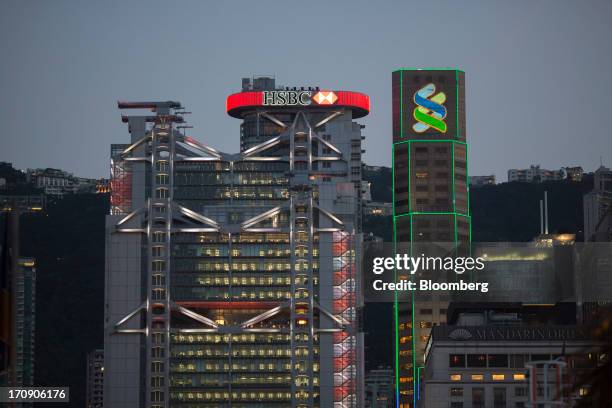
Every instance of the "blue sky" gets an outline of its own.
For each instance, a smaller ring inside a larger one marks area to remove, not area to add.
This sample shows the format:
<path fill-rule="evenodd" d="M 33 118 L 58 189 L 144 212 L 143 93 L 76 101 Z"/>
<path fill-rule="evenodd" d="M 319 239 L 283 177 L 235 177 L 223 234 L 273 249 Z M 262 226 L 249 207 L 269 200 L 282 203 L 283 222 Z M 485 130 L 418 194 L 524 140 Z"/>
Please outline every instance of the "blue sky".
<path fill-rule="evenodd" d="M 0 161 L 11 161 L 18 167 L 59 167 L 83 176 L 109 176 L 109 145 L 129 139 L 116 106 L 116 100 L 178 100 L 188 107 L 192 136 L 225 152 L 239 150 L 239 121 L 225 115 L 225 96 L 239 90 L 242 76 L 273 74 L 280 85 L 309 86 L 366 92 L 372 99 L 372 113 L 359 121 L 365 125 L 367 164 L 390 165 L 391 138 L 391 71 L 400 67 L 457 67 L 466 71 L 470 174 L 496 174 L 504 182 L 507 169 L 538 163 L 547 168 L 578 165 L 592 171 L 603 157 L 604 164 L 612 165 L 612 133 L 609 126 L 612 88 L 612 27 L 608 20 L 612 12 L 612 2 L 603 0 L 571 1 L 558 0 L 508 1 L 271 1 L 61 1 L 5 0 L 0 18 L 0 87 L 2 94 L 0 101 Z"/>

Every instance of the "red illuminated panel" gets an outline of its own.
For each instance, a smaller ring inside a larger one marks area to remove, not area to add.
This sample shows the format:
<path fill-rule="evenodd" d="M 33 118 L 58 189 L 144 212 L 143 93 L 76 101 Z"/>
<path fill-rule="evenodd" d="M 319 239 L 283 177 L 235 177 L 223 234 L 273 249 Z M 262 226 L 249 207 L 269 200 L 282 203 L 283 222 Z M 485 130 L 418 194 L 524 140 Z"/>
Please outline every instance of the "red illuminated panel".
<path fill-rule="evenodd" d="M 360 109 L 364 110 L 366 112 L 361 116 L 364 116 L 368 114 L 370 110 L 370 101 L 369 96 L 361 93 L 348 91 L 334 91 L 338 99 L 334 105 L 337 106 L 343 106 Z"/>
<path fill-rule="evenodd" d="M 242 92 L 228 96 L 226 102 L 226 110 L 231 116 L 230 112 L 240 108 L 259 106 L 263 105 L 263 92 Z"/>

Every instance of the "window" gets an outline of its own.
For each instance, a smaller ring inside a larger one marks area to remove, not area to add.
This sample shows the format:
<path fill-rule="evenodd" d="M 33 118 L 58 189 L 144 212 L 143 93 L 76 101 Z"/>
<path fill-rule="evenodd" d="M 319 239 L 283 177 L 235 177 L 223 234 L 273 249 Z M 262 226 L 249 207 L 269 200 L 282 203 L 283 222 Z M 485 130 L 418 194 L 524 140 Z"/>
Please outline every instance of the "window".
<path fill-rule="evenodd" d="M 426 160 L 416 160 L 415 163 L 417 167 L 424 167 L 428 165 L 428 161 Z"/>
<path fill-rule="evenodd" d="M 463 354 L 450 354 L 449 357 L 449 367 L 465 367 L 465 355 Z"/>
<path fill-rule="evenodd" d="M 450 396 L 453 397 L 462 397 L 463 395 L 463 388 L 457 387 L 454 387 L 450 388 Z"/>
<path fill-rule="evenodd" d="M 426 309 L 420 309 L 419 312 L 421 315 L 431 315 L 433 312 L 433 310 L 428 308 Z"/>
<path fill-rule="evenodd" d="M 164 385 L 164 377 L 153 376 L 152 378 L 151 376 L 151 385 L 153 388 L 157 388 L 165 386 Z"/>
<path fill-rule="evenodd" d="M 496 387 L 493 389 L 494 399 L 494 408 L 506 408 L 506 389 L 501 387 Z"/>
<path fill-rule="evenodd" d="M 513 354 L 509 356 L 510 363 L 509 366 L 511 368 L 524 368 L 525 360 L 525 356 L 521 354 Z"/>
<path fill-rule="evenodd" d="M 484 377 L 482 374 L 472 374 L 471 376 L 471 380 L 474 381 L 483 381 Z"/>
<path fill-rule="evenodd" d="M 502 367 L 508 367 L 508 355 L 506 354 L 489 354 L 488 357 L 488 366 L 497 368 Z"/>
<path fill-rule="evenodd" d="M 450 408 L 462 408 L 464 407 L 463 402 L 451 402 L 450 404 Z"/>
<path fill-rule="evenodd" d="M 331 168 L 331 162 L 327 161 L 324 161 L 323 164 L 323 168 Z"/>
<path fill-rule="evenodd" d="M 517 397 L 523 397 L 527 396 L 527 387 L 522 387 L 522 386 L 520 387 L 515 387 L 514 391 L 514 395 Z"/>
<path fill-rule="evenodd" d="M 462 374 L 451 374 L 450 376 L 450 380 L 453 381 L 461 381 L 462 376 L 460 375 Z"/>
<path fill-rule="evenodd" d="M 526 379 L 526 375 L 522 373 L 517 373 L 513 374 L 513 380 L 516 381 L 524 381 Z"/>
<path fill-rule="evenodd" d="M 415 150 L 416 153 L 426 153 L 428 152 L 428 148 L 426 147 L 416 147 Z"/>
<path fill-rule="evenodd" d="M 445 160 L 435 160 L 434 163 L 435 166 L 438 167 L 443 167 L 447 166 L 448 162 Z"/>
<path fill-rule="evenodd" d="M 492 380 L 495 381 L 504 381 L 505 379 L 505 374 L 492 374 Z"/>
<path fill-rule="evenodd" d="M 467 367 L 486 367 L 487 360 L 485 354 L 468 354 L 467 357 Z"/>
<path fill-rule="evenodd" d="M 477 387 L 479 388 L 472 388 L 472 407 L 475 408 L 484 408 L 485 394 L 485 389 L 483 388 Z"/>

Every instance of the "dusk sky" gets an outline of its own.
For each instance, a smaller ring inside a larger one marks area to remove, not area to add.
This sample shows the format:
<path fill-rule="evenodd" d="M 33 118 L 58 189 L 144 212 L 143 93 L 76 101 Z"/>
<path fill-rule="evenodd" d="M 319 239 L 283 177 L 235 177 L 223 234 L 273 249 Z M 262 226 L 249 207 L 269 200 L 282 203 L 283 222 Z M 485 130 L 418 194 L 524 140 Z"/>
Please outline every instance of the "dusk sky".
<path fill-rule="evenodd" d="M 457 67 L 466 71 L 467 123 L 471 175 L 496 174 L 499 181 L 505 181 L 507 169 L 539 164 L 548 169 L 579 165 L 592 172 L 602 162 L 612 166 L 611 98 L 612 90 L 612 0 L 564 1 L 558 0 L 504 1 L 242 1 L 31 1 L 3 0 L 0 15 L 0 124 L 0 161 L 12 161 L 17 168 L 56 167 L 87 177 L 109 177 L 109 144 L 129 141 L 126 125 L 121 123 L 116 100 L 178 100 L 194 113 L 186 117 L 194 127 L 189 134 L 207 144 L 231 153 L 239 150 L 239 121 L 225 114 L 225 96 L 239 91 L 241 78 L 256 75 L 275 75 L 278 84 L 361 91 L 371 96 L 372 113 L 358 122 L 365 124 L 365 163 L 375 165 L 391 165 L 391 71 L 401 67 Z"/>

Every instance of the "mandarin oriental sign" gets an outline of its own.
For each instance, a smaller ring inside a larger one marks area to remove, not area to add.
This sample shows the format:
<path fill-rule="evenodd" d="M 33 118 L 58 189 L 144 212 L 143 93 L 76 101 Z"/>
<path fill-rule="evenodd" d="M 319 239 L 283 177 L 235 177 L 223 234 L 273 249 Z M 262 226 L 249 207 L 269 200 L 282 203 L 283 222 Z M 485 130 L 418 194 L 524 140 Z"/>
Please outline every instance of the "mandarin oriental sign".
<path fill-rule="evenodd" d="M 571 326 L 524 327 L 496 327 L 466 326 L 460 327 L 446 326 L 434 327 L 434 340 L 437 336 L 439 339 L 446 338 L 462 341 L 570 341 L 589 340 L 589 331 L 581 327 Z"/>

